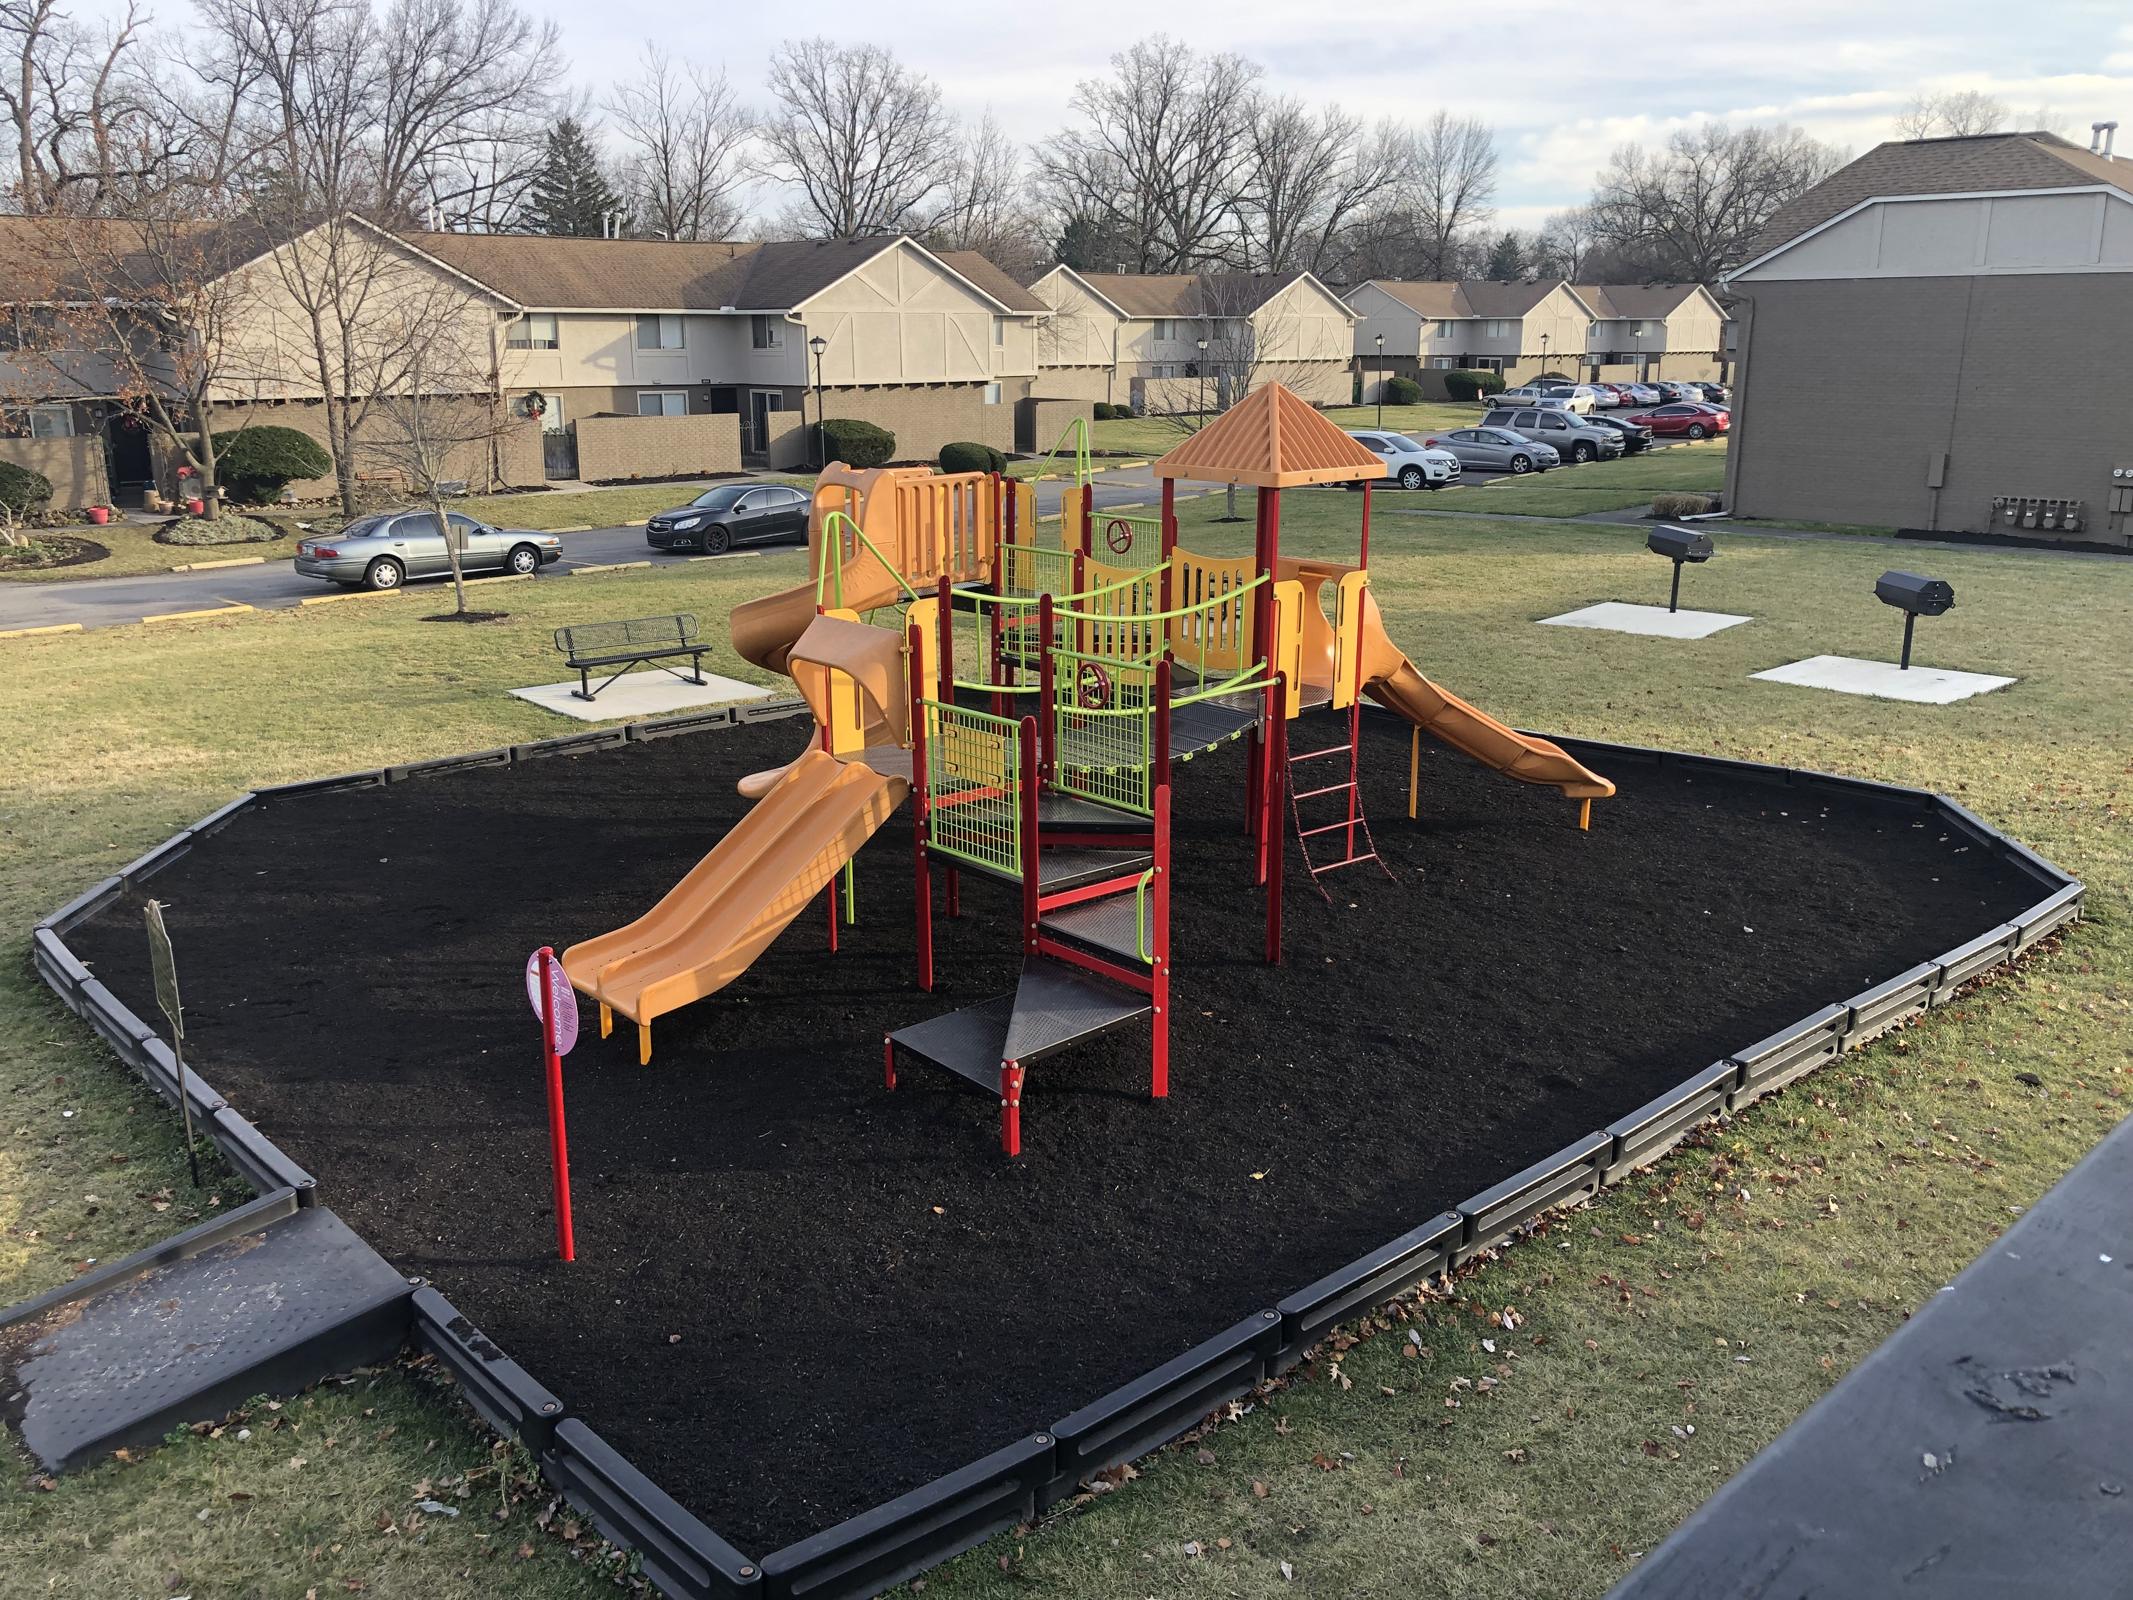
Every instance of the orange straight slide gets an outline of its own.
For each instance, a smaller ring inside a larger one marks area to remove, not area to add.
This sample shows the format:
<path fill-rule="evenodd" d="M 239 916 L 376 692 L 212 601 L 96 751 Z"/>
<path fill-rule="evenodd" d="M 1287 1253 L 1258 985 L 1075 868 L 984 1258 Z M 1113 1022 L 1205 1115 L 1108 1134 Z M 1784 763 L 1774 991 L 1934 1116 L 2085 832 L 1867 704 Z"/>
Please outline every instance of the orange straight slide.
<path fill-rule="evenodd" d="M 650 1058 L 650 1025 L 656 1017 L 715 993 L 741 976 L 905 800 L 909 786 L 905 778 L 879 774 L 859 760 L 842 760 L 818 749 L 807 752 L 674 888 L 636 922 L 567 948 L 561 960 L 572 987 L 600 1004 L 604 1034 L 614 1012 L 638 1023 L 641 1062 Z"/>
<path fill-rule="evenodd" d="M 1567 797 L 1584 800 L 1613 796 L 1613 782 L 1590 771 L 1552 742 L 1518 732 L 1432 682 L 1388 639 L 1375 600 L 1364 590 L 1361 624 L 1361 666 L 1365 691 L 1389 709 L 1455 749 L 1515 780 L 1556 788 Z"/>

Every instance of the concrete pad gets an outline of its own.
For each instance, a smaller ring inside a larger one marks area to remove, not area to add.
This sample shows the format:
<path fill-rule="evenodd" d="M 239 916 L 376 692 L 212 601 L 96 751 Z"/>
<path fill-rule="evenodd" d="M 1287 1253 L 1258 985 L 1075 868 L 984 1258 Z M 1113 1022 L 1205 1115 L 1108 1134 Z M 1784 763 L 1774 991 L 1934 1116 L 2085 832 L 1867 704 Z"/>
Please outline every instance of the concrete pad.
<path fill-rule="evenodd" d="M 1918 666 L 1902 671 L 1895 663 L 1822 655 L 1752 674 L 1756 679 L 1924 704 L 1948 704 L 2013 684 L 2016 678 Z"/>
<path fill-rule="evenodd" d="M 743 700 L 770 698 L 770 689 L 707 673 L 702 687 L 651 668 L 637 668 L 617 680 L 590 702 L 575 697 L 579 684 L 575 678 L 566 682 L 514 689 L 510 694 L 548 710 L 587 722 L 653 717 Z M 597 690 L 601 677 L 595 673 L 592 681 Z"/>
<path fill-rule="evenodd" d="M 1661 607 L 1604 601 L 1567 614 L 1541 619 L 1542 624 L 1622 632 L 1636 635 L 1683 639 L 1701 639 L 1753 619 L 1749 616 L 1686 610 L 1671 612 Z"/>

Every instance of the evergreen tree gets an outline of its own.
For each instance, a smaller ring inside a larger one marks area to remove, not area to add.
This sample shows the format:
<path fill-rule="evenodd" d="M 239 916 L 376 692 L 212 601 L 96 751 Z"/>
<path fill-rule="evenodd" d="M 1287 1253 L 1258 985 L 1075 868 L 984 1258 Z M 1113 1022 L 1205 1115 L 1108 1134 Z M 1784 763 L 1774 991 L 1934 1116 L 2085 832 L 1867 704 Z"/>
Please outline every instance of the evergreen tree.
<path fill-rule="evenodd" d="M 1056 261 L 1077 271 L 1109 272 L 1117 269 L 1121 259 L 1121 252 L 1097 219 L 1085 213 L 1077 213 L 1068 218 L 1056 247 Z"/>
<path fill-rule="evenodd" d="M 558 236 L 599 237 L 605 232 L 607 215 L 624 211 L 624 205 L 602 170 L 597 152 L 576 119 L 565 117 L 548 134 L 541 168 L 520 223 L 526 232 Z"/>
<path fill-rule="evenodd" d="M 1523 275 L 1526 263 L 1523 243 L 1514 231 L 1506 231 L 1493 244 L 1486 261 L 1483 275 L 1488 279 L 1500 281 L 1516 280 Z"/>

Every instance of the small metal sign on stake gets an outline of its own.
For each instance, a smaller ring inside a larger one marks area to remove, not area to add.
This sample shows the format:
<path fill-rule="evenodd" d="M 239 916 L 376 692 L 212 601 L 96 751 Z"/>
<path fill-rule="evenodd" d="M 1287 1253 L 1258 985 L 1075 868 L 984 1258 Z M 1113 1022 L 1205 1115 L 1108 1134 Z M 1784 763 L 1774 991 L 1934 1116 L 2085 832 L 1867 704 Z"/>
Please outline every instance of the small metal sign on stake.
<path fill-rule="evenodd" d="M 184 1051 L 183 1009 L 175 967 L 173 947 L 164 922 L 162 902 L 149 899 L 143 912 L 150 945 L 152 970 L 158 1005 L 170 1023 L 186 1151 L 193 1185 L 197 1190 L 202 1184 L 191 1121 Z"/>

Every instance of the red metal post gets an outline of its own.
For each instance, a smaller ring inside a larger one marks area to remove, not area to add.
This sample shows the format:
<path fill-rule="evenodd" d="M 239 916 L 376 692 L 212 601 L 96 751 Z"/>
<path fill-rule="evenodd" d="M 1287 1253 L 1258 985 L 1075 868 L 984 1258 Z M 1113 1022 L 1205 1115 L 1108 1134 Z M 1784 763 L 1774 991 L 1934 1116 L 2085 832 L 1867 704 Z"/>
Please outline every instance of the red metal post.
<path fill-rule="evenodd" d="M 552 1010 L 552 986 L 555 958 L 551 947 L 543 947 L 538 951 L 540 997 L 558 1253 L 561 1261 L 574 1262 L 574 1239 L 561 1057 L 556 1047 L 556 1025 Z"/>
<path fill-rule="evenodd" d="M 1172 682 L 1172 667 L 1167 658 L 1158 662 L 1155 674 L 1156 701 L 1153 732 L 1154 822 L 1154 874 L 1151 912 L 1152 1098 L 1167 1097 L 1170 957 L 1171 804 L 1170 729 Z"/>
<path fill-rule="evenodd" d="M 1083 554 L 1093 553 L 1093 484 L 1085 479 L 1081 485 L 1082 493 L 1080 513 L 1080 547 Z"/>
<path fill-rule="evenodd" d="M 1255 838 L 1263 808 L 1261 793 L 1264 736 L 1261 728 L 1254 728 L 1248 738 L 1245 808 L 1245 833 Z M 1267 643 L 1266 621 L 1271 584 L 1262 584 L 1253 596 L 1253 646 L 1270 664 L 1273 658 Z M 1263 490 L 1255 496 L 1255 574 L 1267 571 L 1267 521 L 1268 495 Z M 1254 881 L 1263 881 L 1263 841 L 1255 870 L 1259 875 Z"/>
<path fill-rule="evenodd" d="M 1286 775 L 1287 737 L 1287 687 L 1285 674 L 1277 674 L 1275 680 L 1274 760 L 1269 763 L 1271 792 L 1265 820 L 1268 836 L 1266 962 L 1277 966 L 1281 961 L 1281 933 L 1285 835 L 1279 821 L 1280 790 Z"/>
<path fill-rule="evenodd" d="M 897 1081 L 894 1043 L 892 1037 L 884 1034 L 884 1057 L 885 1087 L 893 1092 Z"/>
<path fill-rule="evenodd" d="M 1018 537 L 1018 481 L 1011 478 L 1003 479 L 1005 494 L 1005 506 L 1004 529 L 1006 542 L 1016 542 Z"/>
<path fill-rule="evenodd" d="M 1019 1155 L 1020 1143 L 1019 1108 L 1020 1097 L 1025 1071 L 1016 1061 L 1004 1061 L 1001 1070 L 1002 1146 L 1005 1155 L 1012 1158 Z"/>
<path fill-rule="evenodd" d="M 955 704 L 953 657 L 953 586 L 947 575 L 943 573 L 937 584 L 939 654 L 937 699 L 945 703 Z"/>
<path fill-rule="evenodd" d="M 1056 715 L 1055 670 L 1052 648 L 1053 628 L 1053 601 L 1049 594 L 1040 595 L 1038 604 L 1039 698 L 1038 715 L 1042 732 L 1040 775 L 1048 785 L 1053 779 L 1056 748 Z"/>
<path fill-rule="evenodd" d="M 1366 479 L 1363 483 L 1362 490 L 1363 495 L 1358 565 L 1367 568 L 1369 549 L 1371 522 L 1371 481 Z"/>
<path fill-rule="evenodd" d="M 1035 953 L 1039 919 L 1040 881 L 1040 850 L 1038 832 L 1038 730 L 1035 717 L 1024 717 L 1019 728 L 1018 804 L 1020 809 L 1021 837 L 1020 844 L 1023 916 L 1023 947 L 1026 953 Z"/>
<path fill-rule="evenodd" d="M 1359 784 L 1359 756 L 1362 690 L 1361 649 L 1361 624 L 1358 616 L 1351 630 L 1354 647 L 1355 668 L 1349 711 L 1349 786 L 1347 798 L 1346 858 L 1355 857 L 1355 830 L 1360 807 Z M 1367 569 L 1371 523 L 1371 480 L 1363 481 L 1363 496 L 1358 566 Z M 1355 602 L 1359 610 L 1364 601 L 1359 593 Z"/>
<path fill-rule="evenodd" d="M 1168 561 L 1177 544 L 1177 532 L 1175 508 L 1175 479 L 1167 478 L 1162 479 L 1160 521 L 1161 552 L 1164 562 Z"/>
<path fill-rule="evenodd" d="M 933 986 L 932 912 L 929 859 L 927 846 L 930 806 L 930 793 L 927 778 L 926 728 L 923 691 L 915 676 L 910 686 L 911 759 L 916 937 L 919 989 L 929 993 Z M 915 623 L 909 627 L 907 637 L 912 662 L 920 660 L 923 642 L 922 630 Z"/>

